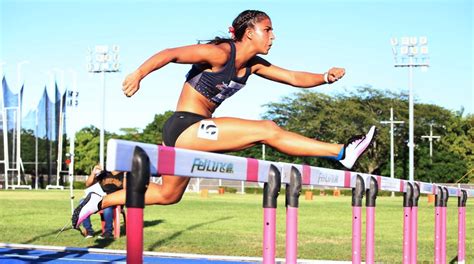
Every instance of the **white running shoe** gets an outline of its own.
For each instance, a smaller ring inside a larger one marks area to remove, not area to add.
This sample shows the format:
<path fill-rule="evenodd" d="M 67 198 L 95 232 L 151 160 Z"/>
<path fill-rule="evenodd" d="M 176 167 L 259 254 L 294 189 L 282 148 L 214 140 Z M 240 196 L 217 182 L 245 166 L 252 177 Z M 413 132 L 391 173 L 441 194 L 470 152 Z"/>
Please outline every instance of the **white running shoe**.
<path fill-rule="evenodd" d="M 103 190 L 100 184 L 97 182 L 84 190 L 85 195 L 87 195 L 92 192 L 93 192 L 101 196 L 105 196 L 106 194 Z"/>
<path fill-rule="evenodd" d="M 360 135 L 352 137 L 344 147 L 345 148 L 344 153 L 344 158 L 340 160 L 340 163 L 346 167 L 347 169 L 351 169 L 357 160 L 366 150 L 370 145 L 375 137 L 376 133 L 376 127 L 372 126 L 366 135 Z"/>
<path fill-rule="evenodd" d="M 93 214 L 99 211 L 99 204 L 102 200 L 103 198 L 104 197 L 94 192 L 90 192 L 82 202 L 76 208 L 73 213 L 72 218 L 72 227 L 76 229 L 78 229 L 83 221 L 92 214 Z"/>

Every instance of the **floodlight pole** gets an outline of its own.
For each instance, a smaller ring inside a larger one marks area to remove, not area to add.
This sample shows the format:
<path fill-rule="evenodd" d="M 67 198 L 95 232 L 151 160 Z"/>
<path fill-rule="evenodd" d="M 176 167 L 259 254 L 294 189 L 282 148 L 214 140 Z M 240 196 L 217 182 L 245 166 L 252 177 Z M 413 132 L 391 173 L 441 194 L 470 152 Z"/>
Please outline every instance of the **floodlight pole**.
<path fill-rule="evenodd" d="M 398 46 L 398 39 L 392 37 L 392 49 L 394 54 L 395 60 L 395 67 L 409 67 L 409 140 L 408 144 L 409 150 L 409 180 L 414 182 L 414 146 L 415 148 L 414 139 L 414 111 L 413 78 L 413 67 L 428 67 L 429 65 L 427 54 L 428 54 L 427 43 L 426 37 L 419 38 L 419 44 L 418 42 L 418 38 L 414 37 L 409 38 L 407 37 L 403 37 L 401 42 L 402 42 L 401 56 L 402 60 L 409 58 L 408 59 L 408 63 L 398 63 L 397 59 L 398 53 L 396 46 Z M 419 54 L 418 50 L 419 46 L 421 49 L 421 53 L 426 56 L 421 58 L 420 63 L 418 60 L 414 61 L 414 57 Z"/>
<path fill-rule="evenodd" d="M 413 78 L 413 56 L 409 56 L 409 111 L 409 140 L 408 144 L 409 150 L 409 179 L 410 181 L 414 181 L 414 128 L 414 111 Z"/>
<path fill-rule="evenodd" d="M 390 108 L 390 120 L 388 121 L 380 121 L 381 124 L 390 124 L 390 137 L 391 135 L 390 142 L 390 170 L 391 178 L 394 178 L 394 131 L 394 124 L 402 124 L 405 122 L 403 121 L 395 121 L 393 115 L 393 108 L 394 107 Z M 395 196 L 394 192 L 392 192 L 391 196 L 393 197 Z"/>
<path fill-rule="evenodd" d="M 105 102 L 106 90 L 105 71 L 102 71 L 101 78 L 102 76 L 102 86 L 103 84 L 102 91 L 102 99 L 101 114 L 101 118 L 100 139 L 100 158 L 100 163 L 101 169 L 105 169 L 104 155 L 104 151 L 105 131 Z"/>
<path fill-rule="evenodd" d="M 101 121 L 100 133 L 99 156 L 99 162 L 102 169 L 106 168 L 105 167 L 105 161 L 104 157 L 105 147 L 104 140 L 105 142 L 105 115 L 106 89 L 105 72 L 119 72 L 118 55 L 119 50 L 118 46 L 114 45 L 110 53 L 108 46 L 95 46 L 95 52 L 90 52 L 89 57 L 88 71 L 92 73 L 101 73 L 102 82 Z"/>

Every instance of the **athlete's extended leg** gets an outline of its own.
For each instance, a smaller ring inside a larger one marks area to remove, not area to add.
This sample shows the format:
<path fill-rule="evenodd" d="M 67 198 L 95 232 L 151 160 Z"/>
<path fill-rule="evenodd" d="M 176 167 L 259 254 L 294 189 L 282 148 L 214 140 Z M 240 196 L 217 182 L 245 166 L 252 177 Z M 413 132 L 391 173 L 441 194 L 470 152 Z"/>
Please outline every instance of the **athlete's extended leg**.
<path fill-rule="evenodd" d="M 145 204 L 149 205 L 153 204 L 164 205 L 169 205 L 174 204 L 180 201 L 186 188 L 190 178 L 184 177 L 172 176 L 166 175 L 162 175 L 162 184 L 150 183 L 147 190 L 145 194 Z M 125 204 L 125 190 L 120 190 L 104 197 L 101 208 L 104 208 L 116 205 L 121 205 Z"/>
<path fill-rule="evenodd" d="M 181 200 L 190 178 L 174 176 L 164 175 L 162 177 L 162 184 L 150 183 L 145 194 L 145 204 L 149 205 L 151 204 L 168 205 L 177 203 Z M 73 227 L 77 229 L 84 219 L 104 208 L 116 205 L 124 205 L 126 198 L 126 190 L 124 189 L 107 195 L 100 195 L 95 192 L 90 192 L 86 197 L 76 208 L 73 213 L 72 222 Z M 99 186 L 98 183 L 93 185 L 95 187 Z"/>
<path fill-rule="evenodd" d="M 272 121 L 258 121 L 224 117 L 204 120 L 189 127 L 178 137 L 177 146 L 181 146 L 185 148 L 206 151 L 232 151 L 244 149 L 252 146 L 258 143 L 263 143 L 272 147 L 285 154 L 297 156 L 320 156 L 333 158 L 340 161 L 349 170 L 368 147 L 374 138 L 376 130 L 375 126 L 371 127 L 367 134 L 351 138 L 345 145 L 328 143 L 309 138 L 295 133 L 284 130 L 279 127 Z"/>
<path fill-rule="evenodd" d="M 202 127 L 200 122 L 191 126 L 182 133 L 178 138 L 177 143 L 185 148 L 206 151 L 232 151 L 244 149 L 252 146 L 258 143 L 266 144 L 285 154 L 297 156 L 337 156 L 341 150 L 343 146 L 342 144 L 331 144 L 308 138 L 292 132 L 284 130 L 277 126 L 274 122 L 265 120 L 260 121 L 235 118 L 224 117 L 205 120 L 204 122 L 212 121 L 216 127 L 213 131 L 216 136 L 212 140 L 212 136 L 206 137 L 206 127 Z"/>

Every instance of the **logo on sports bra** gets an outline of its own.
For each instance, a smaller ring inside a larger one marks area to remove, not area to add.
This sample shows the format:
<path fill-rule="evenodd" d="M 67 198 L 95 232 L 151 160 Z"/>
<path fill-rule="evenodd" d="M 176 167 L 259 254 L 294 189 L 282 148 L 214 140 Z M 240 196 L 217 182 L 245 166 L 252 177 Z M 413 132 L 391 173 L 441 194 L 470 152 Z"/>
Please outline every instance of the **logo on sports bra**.
<path fill-rule="evenodd" d="M 226 99 L 230 97 L 241 89 L 246 85 L 232 81 L 231 81 L 227 84 L 223 82 L 220 84 L 216 85 L 216 88 L 221 91 L 211 99 L 213 101 L 219 103 L 221 103 Z"/>

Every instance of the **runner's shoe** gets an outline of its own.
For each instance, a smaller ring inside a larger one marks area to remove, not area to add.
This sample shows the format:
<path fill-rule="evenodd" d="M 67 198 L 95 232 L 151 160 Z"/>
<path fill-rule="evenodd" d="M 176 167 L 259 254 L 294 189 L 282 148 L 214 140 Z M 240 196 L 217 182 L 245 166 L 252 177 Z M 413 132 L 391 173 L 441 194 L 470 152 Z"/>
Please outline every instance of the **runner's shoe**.
<path fill-rule="evenodd" d="M 344 146 L 344 158 L 340 160 L 340 163 L 348 169 L 351 169 L 359 157 L 365 152 L 372 142 L 375 137 L 376 133 L 376 127 L 372 126 L 366 135 L 360 135 L 352 137 Z"/>
<path fill-rule="evenodd" d="M 84 220 L 92 214 L 93 214 L 99 211 L 99 203 L 101 203 L 103 196 L 100 195 L 94 192 L 90 192 L 82 202 L 76 208 L 73 213 L 72 218 L 72 227 L 77 229 Z"/>
<path fill-rule="evenodd" d="M 100 183 L 97 182 L 84 190 L 85 195 L 87 195 L 92 192 L 93 192 L 101 196 L 105 196 L 106 194 L 103 190 L 100 184 Z"/>

